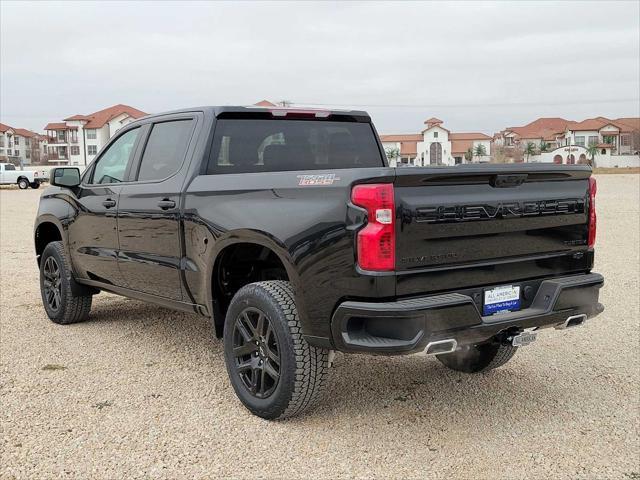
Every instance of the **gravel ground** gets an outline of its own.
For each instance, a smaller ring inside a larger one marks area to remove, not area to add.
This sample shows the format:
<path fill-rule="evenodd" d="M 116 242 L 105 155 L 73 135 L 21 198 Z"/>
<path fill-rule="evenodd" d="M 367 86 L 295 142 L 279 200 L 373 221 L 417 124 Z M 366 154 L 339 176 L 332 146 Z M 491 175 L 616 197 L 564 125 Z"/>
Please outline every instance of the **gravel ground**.
<path fill-rule="evenodd" d="M 327 400 L 309 416 L 273 424 L 250 415 L 236 399 L 225 372 L 221 342 L 215 339 L 208 320 L 107 294 L 96 296 L 90 322 L 64 327 L 51 323 L 42 310 L 32 244 L 32 226 L 40 191 L 0 188 L 1 298 L 0 478 L 191 478 L 195 477 L 334 478 L 338 477 L 469 478 L 640 478 L 639 243 L 639 175 L 608 175 L 599 177 L 597 270 L 607 278 L 600 298 L 608 310 L 586 327 L 563 332 L 544 331 L 535 345 L 522 349 L 508 365 L 489 374 L 473 376 L 448 371 L 435 360 L 419 355 L 404 357 L 337 356 Z"/>

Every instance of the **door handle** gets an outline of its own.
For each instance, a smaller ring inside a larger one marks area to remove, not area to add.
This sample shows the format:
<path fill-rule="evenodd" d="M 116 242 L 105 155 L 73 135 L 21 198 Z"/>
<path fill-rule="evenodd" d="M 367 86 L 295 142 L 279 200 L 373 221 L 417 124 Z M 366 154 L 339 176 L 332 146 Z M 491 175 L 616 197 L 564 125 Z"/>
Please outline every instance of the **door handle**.
<path fill-rule="evenodd" d="M 175 201 L 167 199 L 162 199 L 164 200 L 159 201 L 157 205 L 162 209 L 165 210 L 175 208 L 176 204 Z"/>
<path fill-rule="evenodd" d="M 116 206 L 116 201 L 111 199 L 107 199 L 101 203 L 106 208 L 108 209 Z"/>

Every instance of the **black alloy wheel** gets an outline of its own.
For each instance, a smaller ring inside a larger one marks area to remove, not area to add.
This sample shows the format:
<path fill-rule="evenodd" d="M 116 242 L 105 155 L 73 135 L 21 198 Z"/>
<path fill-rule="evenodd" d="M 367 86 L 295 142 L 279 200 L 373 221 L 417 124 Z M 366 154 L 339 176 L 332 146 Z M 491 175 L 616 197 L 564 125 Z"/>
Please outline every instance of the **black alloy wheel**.
<path fill-rule="evenodd" d="M 56 260 L 53 256 L 49 256 L 46 260 L 43 268 L 44 282 L 43 280 L 44 292 L 44 296 L 48 305 L 52 310 L 57 312 L 60 308 L 62 300 L 61 291 L 61 270 Z"/>
<path fill-rule="evenodd" d="M 47 244 L 40 258 L 40 288 L 43 305 L 47 315 L 52 322 L 59 324 L 69 324 L 83 321 L 87 319 L 91 309 L 92 299 L 92 293 L 85 290 L 73 292 L 72 277 L 64 246 L 61 241 L 54 241 Z"/>
<path fill-rule="evenodd" d="M 254 307 L 246 307 L 236 318 L 233 329 L 233 348 L 234 366 L 245 388 L 254 396 L 261 399 L 269 397 L 277 388 L 280 377 L 280 366 L 281 362 L 278 338 L 270 320 L 264 312 Z"/>

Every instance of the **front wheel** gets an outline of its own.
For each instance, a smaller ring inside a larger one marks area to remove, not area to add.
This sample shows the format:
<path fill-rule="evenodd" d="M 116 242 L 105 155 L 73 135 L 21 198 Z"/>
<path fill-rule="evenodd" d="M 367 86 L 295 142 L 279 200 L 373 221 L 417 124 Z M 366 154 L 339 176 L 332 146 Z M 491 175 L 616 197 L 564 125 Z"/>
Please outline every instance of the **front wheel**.
<path fill-rule="evenodd" d="M 496 342 L 489 342 L 480 344 L 463 346 L 457 351 L 450 353 L 437 355 L 436 358 L 444 365 L 451 369 L 467 373 L 478 373 L 488 371 L 500 367 L 509 361 L 516 353 L 517 347 Z"/>
<path fill-rule="evenodd" d="M 92 300 L 92 295 L 73 296 L 71 285 L 71 273 L 62 242 L 56 241 L 48 244 L 43 251 L 40 261 L 40 285 L 43 304 L 48 317 L 55 323 L 62 324 L 69 324 L 83 321 L 87 319 L 91 308 Z"/>
<path fill-rule="evenodd" d="M 266 419 L 279 419 L 295 416 L 309 409 L 317 403 L 325 386 L 328 373 L 328 350 L 311 346 L 303 339 L 293 292 L 289 283 L 284 281 L 265 281 L 247 285 L 238 291 L 232 300 L 226 316 L 224 330 L 224 347 L 225 361 L 230 380 L 238 398 L 251 413 Z"/>
<path fill-rule="evenodd" d="M 19 188 L 22 189 L 26 189 L 29 187 L 29 183 L 27 179 L 23 178 L 20 178 L 17 183 Z"/>

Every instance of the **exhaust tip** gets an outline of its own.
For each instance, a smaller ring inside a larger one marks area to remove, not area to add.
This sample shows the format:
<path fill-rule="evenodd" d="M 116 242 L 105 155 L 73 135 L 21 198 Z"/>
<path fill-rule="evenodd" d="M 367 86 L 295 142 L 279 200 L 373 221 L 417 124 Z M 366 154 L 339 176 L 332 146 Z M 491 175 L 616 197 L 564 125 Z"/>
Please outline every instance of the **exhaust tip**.
<path fill-rule="evenodd" d="M 425 349 L 425 353 L 428 355 L 435 355 L 454 352 L 457 348 L 457 341 L 454 339 L 445 339 L 447 340 L 442 340 L 428 343 Z"/>
<path fill-rule="evenodd" d="M 555 327 L 557 329 L 565 329 L 584 325 L 587 319 L 587 314 L 580 314 L 578 315 L 569 316 L 565 321 L 565 322 Z"/>

